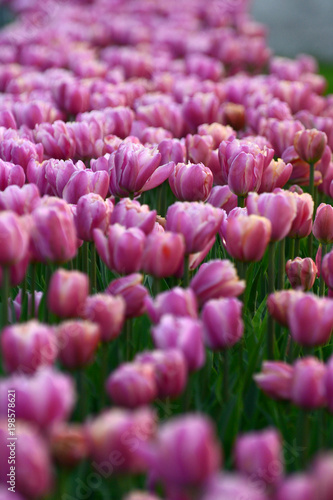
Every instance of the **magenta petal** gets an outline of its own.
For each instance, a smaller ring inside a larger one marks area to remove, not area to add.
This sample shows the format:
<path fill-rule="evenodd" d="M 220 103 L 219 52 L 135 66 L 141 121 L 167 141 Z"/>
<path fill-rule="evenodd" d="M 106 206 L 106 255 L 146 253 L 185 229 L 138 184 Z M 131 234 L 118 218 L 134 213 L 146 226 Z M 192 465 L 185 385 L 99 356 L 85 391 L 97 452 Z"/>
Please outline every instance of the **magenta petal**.
<path fill-rule="evenodd" d="M 140 192 L 144 192 L 154 188 L 158 186 L 164 182 L 169 176 L 173 170 L 175 165 L 173 161 L 163 165 L 157 168 L 146 182 Z"/>

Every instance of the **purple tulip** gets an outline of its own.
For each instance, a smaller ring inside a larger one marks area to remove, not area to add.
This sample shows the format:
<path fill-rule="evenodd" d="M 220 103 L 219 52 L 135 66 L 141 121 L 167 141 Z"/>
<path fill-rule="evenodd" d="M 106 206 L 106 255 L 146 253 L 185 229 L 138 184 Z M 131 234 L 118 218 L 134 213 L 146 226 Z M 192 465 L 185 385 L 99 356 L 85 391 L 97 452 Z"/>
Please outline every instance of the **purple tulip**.
<path fill-rule="evenodd" d="M 205 201 L 208 197 L 211 191 L 213 183 L 213 176 L 211 170 L 202 163 L 195 164 L 191 163 L 186 164 L 184 163 L 178 163 L 175 167 L 169 178 L 169 183 L 172 190 L 177 199 L 184 201 Z"/>
<path fill-rule="evenodd" d="M 110 295 L 102 293 L 88 296 L 80 310 L 80 316 L 84 319 L 89 320 L 99 325 L 101 336 L 101 342 L 108 342 L 118 337 L 121 332 L 125 318 L 125 314 L 126 304 L 124 299 L 120 295 L 114 297 Z"/>
<path fill-rule="evenodd" d="M 286 363 L 275 361 L 264 361 L 262 367 L 262 372 L 257 374 L 253 377 L 257 385 L 270 397 L 276 399 L 284 399 L 288 400 L 291 399 L 291 386 L 294 372 L 294 368 Z"/>
<path fill-rule="evenodd" d="M 169 314 L 179 317 L 191 317 L 195 319 L 198 318 L 198 308 L 196 298 L 192 289 L 185 289 L 178 287 L 176 287 L 168 291 L 158 294 L 154 300 L 149 295 L 146 300 L 147 313 L 153 323 L 158 323 L 164 314 Z"/>
<path fill-rule="evenodd" d="M 125 317 L 130 318 L 140 316 L 145 312 L 146 308 L 145 301 L 149 291 L 141 284 L 144 276 L 136 272 L 125 277 L 116 279 L 110 283 L 105 292 L 114 296 L 121 295 L 124 299 L 126 304 Z"/>
<path fill-rule="evenodd" d="M 21 187 L 14 185 L 8 186 L 4 191 L 0 192 L 0 210 L 10 210 L 17 213 L 17 215 L 22 215 L 30 213 L 38 206 L 40 200 L 40 196 L 38 188 L 35 184 L 27 184 Z"/>
<path fill-rule="evenodd" d="M 326 404 L 326 399 L 325 380 L 326 368 L 324 363 L 313 357 L 306 357 L 308 358 L 298 359 L 294 364 L 293 377 L 291 383 L 291 399 L 294 404 L 306 409 L 313 409 L 321 407 Z"/>
<path fill-rule="evenodd" d="M 98 324 L 87 320 L 69 320 L 61 323 L 56 329 L 55 334 L 57 339 L 57 343 L 59 347 L 59 353 L 58 358 L 65 367 L 71 369 L 75 369 L 84 367 L 93 361 L 98 346 L 101 338 L 100 328 Z"/>
<path fill-rule="evenodd" d="M 244 326 L 241 315 L 243 304 L 238 299 L 232 298 L 224 298 L 220 299 L 217 299 L 206 302 L 203 308 L 201 317 L 204 325 L 205 339 L 205 343 L 210 349 L 217 350 L 230 348 L 242 338 L 244 330 Z"/>
<path fill-rule="evenodd" d="M 80 197 L 77 203 L 75 217 L 74 217 L 77 235 L 81 239 L 85 241 L 93 241 L 93 230 L 98 229 L 105 233 L 110 224 L 114 207 L 112 200 L 108 197 L 105 201 L 99 194 L 93 193 L 89 193 Z"/>
<path fill-rule="evenodd" d="M 25 180 L 25 174 L 23 168 L 19 165 L 15 165 L 12 163 L 4 161 L 0 159 L 0 190 L 4 192 L 5 188 L 11 185 L 16 185 L 20 187 L 24 186 Z"/>

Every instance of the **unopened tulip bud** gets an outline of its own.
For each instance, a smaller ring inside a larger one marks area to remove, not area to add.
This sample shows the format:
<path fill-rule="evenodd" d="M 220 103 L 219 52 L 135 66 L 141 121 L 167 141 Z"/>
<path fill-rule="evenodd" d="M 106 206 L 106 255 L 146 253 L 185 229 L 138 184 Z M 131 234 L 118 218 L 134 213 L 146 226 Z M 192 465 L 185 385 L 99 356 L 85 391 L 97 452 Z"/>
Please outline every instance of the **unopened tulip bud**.
<path fill-rule="evenodd" d="M 301 238 L 305 237 L 309 235 L 312 229 L 312 221 L 314 206 L 314 202 L 310 194 L 306 193 L 299 193 L 301 194 L 295 192 L 294 196 L 296 201 L 296 215 L 292 223 L 288 236 L 292 238 Z"/>
<path fill-rule="evenodd" d="M 125 317 L 130 318 L 140 316 L 144 313 L 146 309 L 145 300 L 148 294 L 147 289 L 141 284 L 144 276 L 136 272 L 125 277 L 113 280 L 107 288 L 106 293 L 113 295 L 121 295 L 124 299 L 126 304 Z"/>
<path fill-rule="evenodd" d="M 239 279 L 234 265 L 228 260 L 213 260 L 207 263 L 202 264 L 195 276 L 192 278 L 190 286 L 197 298 L 199 305 L 203 305 L 207 300 L 225 297 L 236 297 L 244 292 L 245 288 L 245 281 Z"/>
<path fill-rule="evenodd" d="M 316 129 L 305 129 L 307 130 L 300 131 L 295 134 L 294 141 L 294 147 L 300 158 L 309 163 L 316 163 L 322 156 L 324 152 L 325 148 L 327 144 L 327 137 L 325 133 L 320 131 Z"/>
<path fill-rule="evenodd" d="M 126 304 L 124 299 L 120 296 L 116 296 L 114 297 L 108 294 L 104 294 L 100 293 L 87 297 L 80 311 L 80 316 L 84 319 L 89 320 L 99 325 L 101 334 L 101 341 L 106 342 L 110 341 L 118 337 L 121 332 L 125 318 L 125 314 Z"/>
<path fill-rule="evenodd" d="M 89 292 L 89 280 L 87 275 L 78 271 L 70 271 L 63 269 L 58 269 L 52 276 L 50 280 L 47 297 L 48 308 L 49 308 L 51 312 L 62 318 L 78 317 Z"/>
<path fill-rule="evenodd" d="M 147 297 L 146 301 L 147 313 L 153 323 L 158 323 L 163 315 L 167 314 L 171 314 L 174 316 L 182 316 L 196 318 L 198 317 L 198 308 L 195 295 L 192 289 L 184 289 L 180 287 L 176 287 L 172 289 L 158 294 L 154 300 L 151 297 Z"/>
<path fill-rule="evenodd" d="M 228 253 L 237 260 L 244 262 L 251 262 L 261 260 L 265 252 L 271 238 L 272 226 L 270 221 L 265 217 L 254 215 L 250 215 L 245 217 L 231 217 L 226 220 L 225 232 L 226 246 Z"/>
<path fill-rule="evenodd" d="M 326 368 L 324 363 L 313 357 L 306 357 L 308 358 L 298 359 L 294 365 L 294 370 L 291 387 L 291 399 L 294 404 L 306 409 L 314 409 L 324 406 L 326 402 L 326 398 L 325 383 L 324 383 Z"/>
<path fill-rule="evenodd" d="M 211 191 L 213 184 L 213 175 L 210 169 L 202 163 L 178 163 L 175 167 L 169 178 L 169 183 L 172 191 L 177 199 L 183 201 L 205 201 L 208 197 Z"/>
<path fill-rule="evenodd" d="M 128 198 L 123 198 L 114 207 L 111 218 L 111 224 L 118 223 L 127 228 L 136 227 L 142 230 L 147 235 L 153 230 L 156 219 L 156 210 L 150 210 L 148 205 L 142 205 L 136 200 L 132 200 Z"/>
<path fill-rule="evenodd" d="M 78 238 L 79 238 L 85 241 L 93 241 L 93 230 L 98 228 L 102 230 L 103 233 L 105 233 L 110 223 L 113 209 L 113 204 L 110 199 L 105 200 L 98 194 L 90 193 L 81 197 L 77 202 L 75 220 L 75 224 Z"/>
<path fill-rule="evenodd" d="M 231 347 L 242 338 L 244 330 L 244 325 L 241 316 L 242 308 L 243 304 L 238 299 L 232 298 L 221 298 L 223 299 L 211 300 L 205 303 L 202 312 L 202 320 L 204 325 L 205 337 L 205 344 L 210 348 L 214 350 L 226 349 Z"/>
<path fill-rule="evenodd" d="M 45 365 L 53 365 L 58 353 L 57 345 L 53 328 L 47 325 L 42 324 L 35 320 L 32 320 L 26 323 L 12 325 L 3 329 L 1 337 L 1 344 L 3 355 L 4 366 L 7 372 L 11 372 L 18 371 L 22 373 L 32 373 L 36 371 L 38 367 Z"/>
<path fill-rule="evenodd" d="M 281 437 L 277 430 L 273 429 L 264 429 L 266 430 L 244 434 L 236 438 L 234 449 L 235 464 L 238 471 L 251 477 L 251 478 L 264 481 L 267 485 L 272 487 L 280 482 L 284 471 L 284 464 L 282 450 L 282 442 Z"/>
<path fill-rule="evenodd" d="M 175 317 L 169 314 L 163 316 L 159 324 L 152 328 L 152 335 L 155 346 L 159 349 L 179 348 L 183 353 L 187 362 L 189 370 L 193 371 L 199 369 L 203 366 L 205 359 L 205 354 L 203 342 L 203 324 L 198 320 L 185 317 Z"/>
<path fill-rule="evenodd" d="M 98 324 L 89 321 L 73 320 L 72 320 L 61 323 L 56 330 L 56 334 L 59 345 L 59 358 L 63 365 L 68 368 L 71 369 L 81 368 L 92 362 L 100 340 L 100 329 Z"/>
<path fill-rule="evenodd" d="M 185 250 L 185 243 L 182 235 L 167 231 L 163 232 L 154 232 L 147 236 L 144 250 L 142 258 L 142 270 L 146 273 L 159 278 L 165 278 L 177 274 L 183 262 Z"/>
<path fill-rule="evenodd" d="M 320 243 L 325 244 L 331 244 L 333 241 L 333 207 L 328 204 L 321 203 L 317 209 L 314 222 L 312 231 L 314 236 Z"/>
<path fill-rule="evenodd" d="M 288 260 L 286 264 L 286 273 L 291 285 L 295 289 L 300 289 L 304 291 L 308 291 L 313 287 L 315 280 L 317 276 L 317 267 L 314 261 L 309 257 L 303 259 L 297 256 L 294 260 Z"/>
<path fill-rule="evenodd" d="M 289 400 L 291 397 L 291 384 L 293 376 L 294 368 L 286 363 L 282 362 L 268 361 L 264 361 L 262 367 L 262 372 L 254 375 L 254 379 L 257 385 L 270 397 L 276 399 L 284 399 Z"/>

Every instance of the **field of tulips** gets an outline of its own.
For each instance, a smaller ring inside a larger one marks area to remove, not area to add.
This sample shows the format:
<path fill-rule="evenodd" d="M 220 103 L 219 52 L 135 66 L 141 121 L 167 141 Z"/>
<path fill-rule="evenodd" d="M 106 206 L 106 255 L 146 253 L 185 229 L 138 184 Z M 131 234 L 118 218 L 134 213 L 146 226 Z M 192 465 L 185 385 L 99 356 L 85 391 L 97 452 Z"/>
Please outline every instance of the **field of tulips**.
<path fill-rule="evenodd" d="M 249 0 L 71 0 L 8 0 L 0 2 L 14 20 L 0 30 L 0 347 L 0 500 L 333 500 L 333 249 L 333 99 L 313 57 L 302 55 L 293 60 L 275 56 L 266 44 L 266 29 L 251 18 Z"/>

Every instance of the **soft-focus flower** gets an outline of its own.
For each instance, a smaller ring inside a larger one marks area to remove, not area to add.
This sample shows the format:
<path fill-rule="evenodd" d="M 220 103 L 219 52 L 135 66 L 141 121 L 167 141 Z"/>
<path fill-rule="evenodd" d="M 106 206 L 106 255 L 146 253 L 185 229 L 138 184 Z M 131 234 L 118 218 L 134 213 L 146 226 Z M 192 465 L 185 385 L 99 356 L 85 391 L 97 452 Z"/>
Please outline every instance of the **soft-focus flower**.
<path fill-rule="evenodd" d="M 203 164 L 208 166 L 210 159 L 213 147 L 213 139 L 209 134 L 208 136 L 195 134 L 195 135 L 188 134 L 185 140 L 187 155 L 187 160 L 195 164 Z"/>
<path fill-rule="evenodd" d="M 324 363 L 313 357 L 306 357 L 308 358 L 298 359 L 294 364 L 293 376 L 291 383 L 291 399 L 294 404 L 306 409 L 312 409 L 322 407 L 326 402 L 326 394 L 324 381 L 326 368 Z"/>
<path fill-rule="evenodd" d="M 185 244 L 183 235 L 166 231 L 164 232 L 152 232 L 146 239 L 142 259 L 142 270 L 147 273 L 158 278 L 163 278 L 175 275 L 180 269 L 183 262 L 185 250 Z"/>
<path fill-rule="evenodd" d="M 296 238 L 301 238 L 305 237 L 309 235 L 312 229 L 312 220 L 314 208 L 314 202 L 310 194 L 306 193 L 302 193 L 300 194 L 295 192 L 294 195 L 296 202 L 296 215 L 293 221 L 289 232 L 287 237 Z"/>
<path fill-rule="evenodd" d="M 316 458 L 311 468 L 310 472 L 311 476 L 314 481 L 315 485 L 316 496 L 321 500 L 329 500 L 332 492 L 333 482 L 332 469 L 333 471 L 333 454 L 328 451 L 324 452 L 321 452 Z"/>
<path fill-rule="evenodd" d="M 297 153 L 299 154 L 300 158 L 309 163 L 313 164 L 317 162 L 322 156 L 324 152 L 325 148 L 327 144 L 327 137 L 325 133 L 320 131 L 316 129 L 307 129 L 296 133 L 294 139 L 294 146 Z"/>
<path fill-rule="evenodd" d="M 56 120 L 53 124 L 48 123 L 44 123 L 37 125 L 34 131 L 35 139 L 37 143 L 41 143 L 43 147 L 46 158 L 65 159 L 73 158 L 75 153 L 75 141 L 74 132 L 66 126 L 66 123 L 60 120 Z"/>
<path fill-rule="evenodd" d="M 9 210 L 0 212 L 0 266 L 12 266 L 23 260 L 28 250 L 29 240 L 29 233 L 21 218 L 13 212 Z"/>
<path fill-rule="evenodd" d="M 70 320 L 62 323 L 56 328 L 56 335 L 59 348 L 59 359 L 66 368 L 72 369 L 81 368 L 92 362 L 100 340 L 100 329 L 98 324 L 87 320 Z"/>
<path fill-rule="evenodd" d="M 333 207 L 328 204 L 321 203 L 317 209 L 314 222 L 312 231 L 316 239 L 321 243 L 325 244 L 329 244 L 333 242 Z"/>
<path fill-rule="evenodd" d="M 88 296 L 81 308 L 79 314 L 82 318 L 98 324 L 100 328 L 101 338 L 101 342 L 108 342 L 118 337 L 121 332 L 125 318 L 125 314 L 126 304 L 124 299 L 120 295 L 114 297 L 105 293 L 103 293 Z"/>
<path fill-rule="evenodd" d="M 205 344 L 210 348 L 214 350 L 226 349 L 231 347 L 242 338 L 244 330 L 244 324 L 241 316 L 243 304 L 237 298 L 221 298 L 206 302 L 203 308 L 201 317 L 204 325 L 204 336 Z"/>
<path fill-rule="evenodd" d="M 78 238 L 79 238 L 85 241 L 93 241 L 93 233 L 94 229 L 99 229 L 104 233 L 105 233 L 110 223 L 114 205 L 109 198 L 105 200 L 98 194 L 94 193 L 90 193 L 80 197 L 76 205 L 75 224 Z"/>
<path fill-rule="evenodd" d="M 225 232 L 226 248 L 228 253 L 237 260 L 247 262 L 257 261 L 261 260 L 269 243 L 272 229 L 271 222 L 267 218 L 255 215 L 248 215 L 250 216 L 231 217 L 226 220 Z"/>
<path fill-rule="evenodd" d="M 223 209 L 228 214 L 233 209 L 237 207 L 237 196 L 231 192 L 229 186 L 226 185 L 222 186 L 215 186 L 213 187 L 209 196 L 206 202 L 215 207 Z"/>
<path fill-rule="evenodd" d="M 47 304 L 51 312 L 62 318 L 68 318 L 78 316 L 89 293 L 89 280 L 87 274 L 77 271 L 70 271 L 63 269 L 59 269 L 51 276 L 47 294 Z"/>
<path fill-rule="evenodd" d="M 180 287 L 176 287 L 159 294 L 153 299 L 149 295 L 146 300 L 147 314 L 153 323 L 158 323 L 163 315 L 167 314 L 171 314 L 174 316 L 198 318 L 198 308 L 195 294 L 191 288 L 185 289 Z"/>
<path fill-rule="evenodd" d="M 134 273 L 127 276 L 112 281 L 106 289 L 106 293 L 115 296 L 120 295 L 124 298 L 126 305 L 125 316 L 128 318 L 136 317 L 144 314 L 146 309 L 145 300 L 148 295 L 147 289 L 141 284 L 144 276 L 138 273 Z"/>
<path fill-rule="evenodd" d="M 293 260 L 288 260 L 286 264 L 286 273 L 291 285 L 294 289 L 300 288 L 304 291 L 310 290 L 314 284 L 318 272 L 317 267 L 314 261 L 309 257 L 302 259 L 301 257 L 297 257 Z"/>
<path fill-rule="evenodd" d="M 0 211 L 5 210 L 10 210 L 16 212 L 17 215 L 22 215 L 30 213 L 38 206 L 40 200 L 40 196 L 38 188 L 35 184 L 26 184 L 20 188 L 20 187 L 16 185 L 11 185 L 7 187 L 4 191 L 0 192 Z"/>
<path fill-rule="evenodd" d="M 258 386 L 270 397 L 276 399 L 284 399 L 289 400 L 291 397 L 291 384 L 293 376 L 294 368 L 287 363 L 276 361 L 264 361 L 262 367 L 262 372 L 255 374 L 253 378 Z"/>
<path fill-rule="evenodd" d="M 0 159 L 0 190 L 3 191 L 7 187 L 11 185 L 16 185 L 20 187 L 24 186 L 25 178 L 25 174 L 23 169 L 20 165 L 16 165 L 10 162 L 6 162 Z"/>
<path fill-rule="evenodd" d="M 52 456 L 61 466 L 72 467 L 76 465 L 87 457 L 88 453 L 88 445 L 83 425 L 77 424 L 58 423 L 52 427 L 49 437 L 50 448 Z"/>
<path fill-rule="evenodd" d="M 315 482 L 312 477 L 308 474 L 302 474 L 294 474 L 288 477 L 279 485 L 274 497 L 274 500 L 315 500 L 317 492 Z"/>

